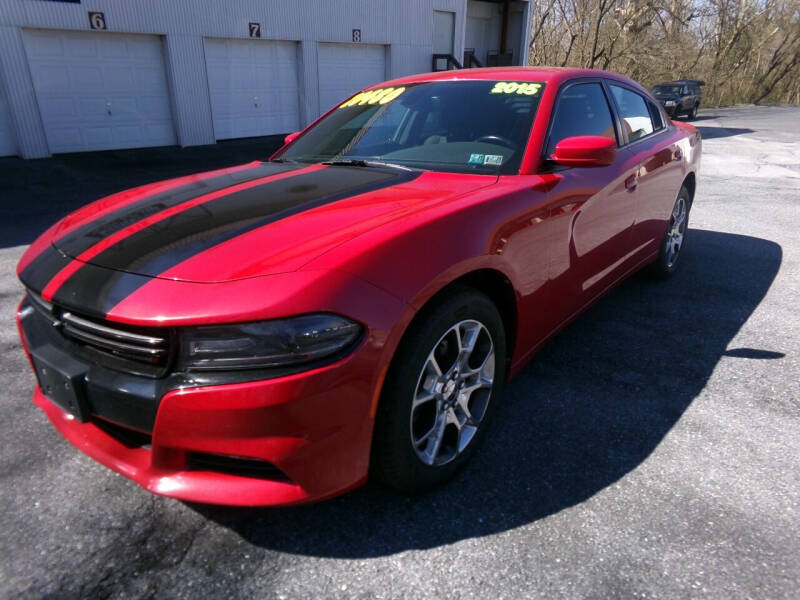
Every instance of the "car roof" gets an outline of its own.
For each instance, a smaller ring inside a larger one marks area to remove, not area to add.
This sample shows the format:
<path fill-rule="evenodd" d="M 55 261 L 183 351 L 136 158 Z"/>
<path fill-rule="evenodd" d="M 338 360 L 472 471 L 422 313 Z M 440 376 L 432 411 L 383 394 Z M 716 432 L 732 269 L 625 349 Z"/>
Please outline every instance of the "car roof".
<path fill-rule="evenodd" d="M 638 88 L 643 87 L 631 80 L 619 74 L 602 70 L 561 67 L 517 67 L 502 67 L 474 68 L 426 73 L 403 77 L 371 86 L 367 89 L 389 85 L 395 86 L 416 83 L 440 81 L 475 80 L 499 80 L 530 81 L 557 84 L 576 78 L 587 77 L 602 77 L 616 80 L 633 85 Z"/>
<path fill-rule="evenodd" d="M 692 84 L 700 86 L 704 85 L 705 83 L 704 81 L 691 79 L 681 79 L 679 80 L 669 81 L 656 84 L 657 85 L 675 85 Z"/>

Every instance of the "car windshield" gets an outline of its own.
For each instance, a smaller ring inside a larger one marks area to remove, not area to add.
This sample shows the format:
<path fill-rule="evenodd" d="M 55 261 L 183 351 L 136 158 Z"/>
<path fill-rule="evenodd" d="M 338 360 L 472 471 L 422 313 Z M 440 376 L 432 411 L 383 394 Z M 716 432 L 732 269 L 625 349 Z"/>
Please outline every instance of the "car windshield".
<path fill-rule="evenodd" d="M 536 82 L 490 81 L 447 81 L 378 88 L 357 94 L 337 107 L 278 156 L 280 160 L 303 162 L 334 162 L 370 166 L 370 161 L 428 170 L 505 174 L 518 172 L 544 85 Z"/>
<path fill-rule="evenodd" d="M 681 94 L 682 86 L 680 85 L 661 85 L 653 87 L 652 93 L 657 94 L 673 94 L 677 95 Z"/>

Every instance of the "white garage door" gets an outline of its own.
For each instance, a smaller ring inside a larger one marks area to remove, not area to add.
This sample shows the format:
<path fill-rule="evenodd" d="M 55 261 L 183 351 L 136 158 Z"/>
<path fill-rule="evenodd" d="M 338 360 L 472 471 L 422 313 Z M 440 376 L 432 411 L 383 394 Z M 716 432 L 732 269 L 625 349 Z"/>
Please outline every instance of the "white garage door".
<path fill-rule="evenodd" d="M 320 43 L 318 49 L 320 114 L 326 111 L 360 89 L 385 80 L 385 55 L 384 46 L 376 45 Z"/>
<path fill-rule="evenodd" d="M 205 39 L 205 52 L 215 134 L 216 139 L 225 139 L 266 135 L 294 132 L 300 128 L 297 59 L 297 44 L 293 42 L 258 40 Z"/>
<path fill-rule="evenodd" d="M 16 155 L 16 149 L 15 138 L 11 126 L 10 117 L 6 97 L 1 82 L 0 85 L 0 156 Z"/>
<path fill-rule="evenodd" d="M 161 39 L 157 36 L 30 30 L 24 32 L 25 45 L 41 114 L 50 150 L 52 153 L 171 145 L 176 143 L 162 53 Z"/>

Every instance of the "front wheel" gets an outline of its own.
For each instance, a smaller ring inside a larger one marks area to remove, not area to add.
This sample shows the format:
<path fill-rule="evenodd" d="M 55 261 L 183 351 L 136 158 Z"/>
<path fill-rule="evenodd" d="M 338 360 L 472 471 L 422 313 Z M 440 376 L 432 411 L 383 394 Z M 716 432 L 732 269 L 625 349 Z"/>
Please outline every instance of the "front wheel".
<path fill-rule="evenodd" d="M 691 196 L 686 188 L 682 186 L 671 212 L 666 232 L 662 241 L 659 256 L 656 262 L 652 265 L 651 272 L 661 278 L 669 278 L 677 269 L 680 254 L 685 242 L 691 205 Z"/>
<path fill-rule="evenodd" d="M 688 120 L 695 120 L 697 116 L 698 105 L 696 103 L 689 112 L 688 115 Z"/>
<path fill-rule="evenodd" d="M 496 307 L 488 297 L 470 288 L 459 287 L 452 290 L 422 314 L 402 342 L 389 371 L 376 417 L 372 457 L 371 474 L 383 483 L 409 493 L 423 492 L 448 480 L 469 460 L 484 436 L 489 418 L 498 401 L 504 378 L 506 353 L 503 323 Z"/>

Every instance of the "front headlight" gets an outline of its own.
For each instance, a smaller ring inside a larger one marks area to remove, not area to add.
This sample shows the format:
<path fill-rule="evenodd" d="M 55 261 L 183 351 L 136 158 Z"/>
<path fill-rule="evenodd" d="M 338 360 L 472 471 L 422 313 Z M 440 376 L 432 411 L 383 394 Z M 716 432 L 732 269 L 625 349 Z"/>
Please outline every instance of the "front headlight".
<path fill-rule="evenodd" d="M 254 369 L 298 365 L 331 356 L 345 349 L 356 341 L 362 333 L 362 326 L 341 316 L 329 314 L 314 314 L 290 318 L 238 324 L 188 327 L 180 332 L 179 368 L 191 370 L 225 370 Z"/>
<path fill-rule="evenodd" d="M 672 100 L 668 100 L 665 102 L 665 106 L 670 107 L 670 106 L 674 106 L 676 103 L 676 102 Z"/>

